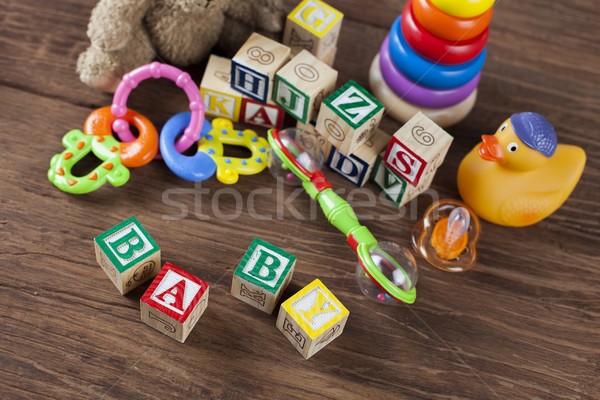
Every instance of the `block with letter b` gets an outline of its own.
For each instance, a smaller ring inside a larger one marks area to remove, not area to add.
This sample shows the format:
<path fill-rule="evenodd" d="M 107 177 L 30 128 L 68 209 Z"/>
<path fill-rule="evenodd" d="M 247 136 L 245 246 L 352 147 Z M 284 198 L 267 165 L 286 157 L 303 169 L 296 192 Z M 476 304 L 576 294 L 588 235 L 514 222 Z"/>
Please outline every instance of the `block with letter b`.
<path fill-rule="evenodd" d="M 161 257 L 160 248 L 136 218 L 133 216 L 124 221 L 98 236 L 94 240 L 95 253 L 97 261 L 121 294 L 125 294 L 156 275 L 160 269 Z"/>
<path fill-rule="evenodd" d="M 374 133 L 383 115 L 384 107 L 379 101 L 355 81 L 351 80 L 323 101 L 317 119 L 316 130 L 327 139 L 344 154 L 350 154 L 369 139 Z"/>
<path fill-rule="evenodd" d="M 220 57 L 211 54 L 200 85 L 200 90 L 205 106 L 205 114 L 214 117 L 221 117 L 229 119 L 233 122 L 239 121 L 242 102 L 242 95 L 230 87 L 231 69 L 231 59 Z"/>
<path fill-rule="evenodd" d="M 335 88 L 338 72 L 307 51 L 303 50 L 276 73 L 274 86 L 273 101 L 296 119 L 305 125 L 315 118 L 319 111 L 322 101 L 332 93 Z"/>
<path fill-rule="evenodd" d="M 431 181 L 437 169 L 441 165 L 454 138 L 419 111 L 394 134 L 383 157 L 384 164 L 391 170 L 401 177 L 409 184 L 416 188 L 422 186 L 420 181 Z"/>
<path fill-rule="evenodd" d="M 170 263 L 166 263 L 142 297 L 140 301 L 140 312 L 142 321 L 183 344 L 208 306 L 209 286 L 206 282 L 194 276 Z"/>
<path fill-rule="evenodd" d="M 231 69 L 231 87 L 241 93 L 259 102 L 266 104 L 272 95 L 273 82 L 276 72 L 289 60 L 290 48 L 257 33 L 253 33 L 239 50 L 232 60 Z"/>
<path fill-rule="evenodd" d="M 332 54 L 337 47 L 338 40 L 344 14 L 320 0 L 304 0 L 288 15 L 285 28 L 283 43 L 290 47 L 293 55 L 297 54 L 303 49 L 305 49 L 313 54 L 318 58 L 323 60 Z"/>
<path fill-rule="evenodd" d="M 232 282 L 231 295 L 267 313 L 271 314 L 292 277 L 296 261 L 296 257 L 256 237 L 248 249 L 234 273 Z"/>
<path fill-rule="evenodd" d="M 277 327 L 303 356 L 307 359 L 327 345 L 342 333 L 348 318 L 349 312 L 343 305 L 325 286 L 320 280 L 316 279 L 297 293 L 282 303 L 276 323 Z"/>

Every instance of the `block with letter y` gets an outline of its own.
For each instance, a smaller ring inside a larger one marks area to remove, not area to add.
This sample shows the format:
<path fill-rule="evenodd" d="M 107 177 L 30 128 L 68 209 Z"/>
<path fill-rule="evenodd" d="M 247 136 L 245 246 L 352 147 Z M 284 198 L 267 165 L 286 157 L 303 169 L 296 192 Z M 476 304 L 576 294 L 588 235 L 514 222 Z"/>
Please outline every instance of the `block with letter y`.
<path fill-rule="evenodd" d="M 166 263 L 140 300 L 140 312 L 142 321 L 183 344 L 208 306 L 209 286 L 206 282 L 194 276 L 170 263 Z"/>
<path fill-rule="evenodd" d="M 348 318 L 349 312 L 343 305 L 325 286 L 320 280 L 316 279 L 282 304 L 280 310 L 276 324 L 277 328 L 281 331 L 301 354 L 307 359 L 327 345 L 341 334 Z"/>
<path fill-rule="evenodd" d="M 160 268 L 161 258 L 160 248 L 136 218 L 133 216 L 124 221 L 98 236 L 94 240 L 95 251 L 97 261 L 121 294 L 125 294 L 149 279 L 157 275 Z"/>
<path fill-rule="evenodd" d="M 249 247 L 233 275 L 231 293 L 235 297 L 267 313 L 271 314 L 292 277 L 296 261 L 296 257 L 259 238 L 255 238 Z"/>

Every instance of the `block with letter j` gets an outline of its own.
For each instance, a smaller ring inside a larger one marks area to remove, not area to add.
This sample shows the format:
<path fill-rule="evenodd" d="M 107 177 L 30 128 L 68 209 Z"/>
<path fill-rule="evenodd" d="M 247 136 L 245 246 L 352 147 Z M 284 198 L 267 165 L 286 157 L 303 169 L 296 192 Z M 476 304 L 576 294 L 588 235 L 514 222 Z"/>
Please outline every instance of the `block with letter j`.
<path fill-rule="evenodd" d="M 124 221 L 98 236 L 94 240 L 95 251 L 97 261 L 121 294 L 125 294 L 158 274 L 161 262 L 161 252 L 159 247 L 137 219 L 133 216 Z"/>

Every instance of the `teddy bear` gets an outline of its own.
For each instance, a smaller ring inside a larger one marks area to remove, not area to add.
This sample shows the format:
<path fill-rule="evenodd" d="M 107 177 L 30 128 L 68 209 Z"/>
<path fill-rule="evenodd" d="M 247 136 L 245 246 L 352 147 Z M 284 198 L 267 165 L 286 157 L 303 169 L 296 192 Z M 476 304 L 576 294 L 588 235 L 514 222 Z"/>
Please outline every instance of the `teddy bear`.
<path fill-rule="evenodd" d="M 229 55 L 235 52 L 240 47 L 253 31 L 257 30 L 272 37 L 282 30 L 284 20 L 282 0 L 100 0 L 92 11 L 87 32 L 91 44 L 77 59 L 77 72 L 84 83 L 107 92 L 114 92 L 124 74 L 157 58 L 160 62 L 166 62 L 181 66 L 197 63 L 207 57 L 214 46 Z"/>

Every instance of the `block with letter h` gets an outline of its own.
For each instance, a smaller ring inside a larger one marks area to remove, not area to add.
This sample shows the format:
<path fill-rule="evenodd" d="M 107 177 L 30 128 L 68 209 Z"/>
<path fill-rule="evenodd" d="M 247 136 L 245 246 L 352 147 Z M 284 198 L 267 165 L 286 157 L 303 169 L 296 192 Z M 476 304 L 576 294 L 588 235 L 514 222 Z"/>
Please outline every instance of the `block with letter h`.
<path fill-rule="evenodd" d="M 297 293 L 284 302 L 281 306 L 276 324 L 277 327 L 303 356 L 307 359 L 327 345 L 342 333 L 348 318 L 349 312 L 343 305 L 325 286 L 320 280 L 316 279 Z"/>
<path fill-rule="evenodd" d="M 339 150 L 344 154 L 350 154 L 364 143 L 373 135 L 383 116 L 384 106 L 373 96 L 355 81 L 351 80 L 323 101 L 317 119 L 316 130 L 325 137 Z"/>
<path fill-rule="evenodd" d="M 288 15 L 285 28 L 283 43 L 291 48 L 292 54 L 296 55 L 303 49 L 307 50 L 318 58 L 327 62 L 327 64 L 332 65 L 336 50 L 338 40 L 344 14 L 320 0 L 304 0 Z"/>
<path fill-rule="evenodd" d="M 376 128 L 375 134 L 370 138 L 353 153 L 347 156 L 335 148 L 332 148 L 327 159 L 326 164 L 329 168 L 336 172 L 357 186 L 362 187 L 369 179 L 381 151 L 386 148 L 390 140 L 390 135 Z"/>
<path fill-rule="evenodd" d="M 423 187 L 423 182 L 430 184 L 437 169 L 442 163 L 454 138 L 422 113 L 418 112 L 394 134 L 386 150 L 382 160 L 385 165 L 410 185 L 416 188 Z"/>
<path fill-rule="evenodd" d="M 232 281 L 231 294 L 235 297 L 269 314 L 273 312 L 282 294 L 289 283 L 292 277 L 296 261 L 296 257 L 256 237 L 248 249 L 234 273 Z"/>
<path fill-rule="evenodd" d="M 136 218 L 132 216 L 124 221 L 98 236 L 94 240 L 96 259 L 121 294 L 125 294 L 156 275 L 160 269 L 161 257 L 160 248 Z"/>
<path fill-rule="evenodd" d="M 271 98 L 275 73 L 289 60 L 290 48 L 257 33 L 253 33 L 239 50 L 232 60 L 231 69 L 231 84 L 232 88 L 253 99 L 264 104 Z"/>
<path fill-rule="evenodd" d="M 140 312 L 142 321 L 183 344 L 208 306 L 209 286 L 206 282 L 194 276 L 170 263 L 166 263 L 140 300 Z"/>
<path fill-rule="evenodd" d="M 332 93 L 335 88 L 338 72 L 305 50 L 303 50 L 276 73 L 273 97 L 273 101 L 300 122 L 306 125 L 315 118 L 319 111 L 322 101 Z"/>

